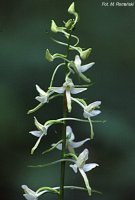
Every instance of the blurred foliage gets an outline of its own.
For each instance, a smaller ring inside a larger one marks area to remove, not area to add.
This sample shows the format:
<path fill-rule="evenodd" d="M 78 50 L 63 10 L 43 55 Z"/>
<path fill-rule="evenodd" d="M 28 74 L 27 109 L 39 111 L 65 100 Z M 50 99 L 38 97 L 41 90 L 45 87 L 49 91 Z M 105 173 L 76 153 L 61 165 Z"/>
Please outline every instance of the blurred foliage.
<path fill-rule="evenodd" d="M 62 19 L 68 19 L 66 11 L 72 0 L 26 0 L 21 1 L 13 0 L 1 0 L 0 15 L 0 95 L 1 93 L 0 107 L 1 141 L 0 139 L 1 155 L 1 198 L 7 200 L 12 198 L 15 200 L 20 199 L 24 199 L 22 195 L 23 192 L 20 187 L 23 184 L 27 184 L 31 187 L 36 188 L 43 185 L 47 185 L 54 186 L 59 184 L 58 165 L 43 169 L 30 169 L 26 165 L 43 163 L 56 158 L 56 154 L 59 155 L 58 151 L 51 153 L 51 158 L 48 154 L 46 157 L 39 154 L 56 141 L 61 127 L 57 126 L 51 129 L 48 135 L 41 144 L 41 149 L 36 152 L 34 156 L 29 155 L 30 151 L 36 139 L 27 133 L 35 128 L 33 122 L 33 115 L 30 116 L 26 115 L 27 110 L 35 106 L 37 102 L 33 99 L 37 94 L 35 88 L 35 84 L 39 84 L 42 88 L 47 89 L 55 64 L 47 63 L 44 58 L 45 49 L 48 48 L 53 52 L 64 51 L 60 46 L 56 45 L 51 41 L 50 24 L 51 19 L 55 19 L 59 25 Z M 76 7 L 80 14 L 80 22 L 76 31 L 80 38 L 80 42 L 85 47 L 92 47 L 93 49 L 91 56 L 87 62 L 95 61 L 96 65 L 88 73 L 95 84 L 89 89 L 89 93 L 85 94 L 88 101 L 102 100 L 102 115 L 98 118 L 107 120 L 106 124 L 95 124 L 95 140 L 90 142 L 90 154 L 91 160 L 100 164 L 100 167 L 92 171 L 89 175 L 90 181 L 93 187 L 103 192 L 103 195 L 94 194 L 91 198 L 93 200 L 130 200 L 134 199 L 135 192 L 135 173 L 134 175 L 135 164 L 134 104 L 135 96 L 134 90 L 135 86 L 134 80 L 135 68 L 134 51 L 135 53 L 135 7 L 101 7 L 101 1 L 90 0 L 80 1 L 76 1 Z M 62 109 L 60 98 L 55 102 L 53 101 L 35 114 L 41 122 L 50 118 L 56 118 L 61 116 Z M 81 124 L 75 123 L 73 129 L 79 139 L 89 135 L 89 127 Z M 79 175 L 75 175 L 67 166 L 67 172 L 66 183 L 79 184 L 83 185 L 83 181 Z M 80 192 L 71 192 L 66 191 L 67 198 L 88 199 L 87 194 Z M 61 84 L 62 70 L 57 77 L 59 81 L 56 82 L 57 86 Z M 80 114 L 76 107 L 73 111 L 73 115 Z M 48 198 L 55 198 L 48 194 Z"/>

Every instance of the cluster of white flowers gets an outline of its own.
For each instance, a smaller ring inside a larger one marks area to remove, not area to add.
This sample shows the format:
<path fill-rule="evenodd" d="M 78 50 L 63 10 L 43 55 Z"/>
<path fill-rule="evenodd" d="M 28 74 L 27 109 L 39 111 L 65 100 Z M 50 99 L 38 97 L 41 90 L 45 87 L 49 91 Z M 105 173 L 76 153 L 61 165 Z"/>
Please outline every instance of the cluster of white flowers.
<path fill-rule="evenodd" d="M 63 128 L 64 132 L 61 140 L 57 142 L 52 144 L 50 149 L 49 149 L 42 153 L 46 153 L 56 149 L 62 151 L 61 157 L 62 158 L 46 165 L 54 164 L 60 162 L 70 162 L 72 163 L 68 166 L 72 168 L 75 173 L 79 172 L 82 176 L 85 184 L 85 189 L 90 196 L 92 192 L 86 172 L 90 171 L 99 165 L 95 163 L 85 163 L 88 159 L 89 150 L 85 148 L 78 153 L 76 153 L 76 148 L 83 146 L 87 142 L 94 138 L 93 123 L 91 118 L 97 116 L 102 112 L 99 109 L 102 101 L 97 101 L 87 104 L 85 100 L 74 96 L 87 90 L 89 85 L 78 85 L 74 84 L 73 77 L 75 73 L 82 81 L 89 83 L 92 81 L 83 73 L 92 67 L 96 63 L 92 62 L 88 63 L 89 64 L 82 65 L 82 60 L 87 59 L 91 51 L 91 48 L 84 50 L 78 46 L 79 41 L 78 37 L 71 34 L 71 33 L 79 19 L 78 13 L 75 10 L 75 5 L 73 2 L 67 11 L 71 14 L 74 15 L 75 19 L 71 19 L 66 22 L 64 22 L 65 26 L 63 27 L 58 27 L 52 19 L 51 30 L 56 33 L 58 32 L 64 34 L 64 35 L 68 41 L 71 36 L 77 40 L 76 44 L 72 45 L 55 40 L 54 41 L 62 45 L 67 46 L 67 51 L 74 50 L 78 52 L 78 53 L 72 61 L 68 60 L 68 56 L 62 54 L 56 53 L 53 56 L 47 48 L 46 53 L 46 59 L 50 62 L 57 58 L 61 58 L 65 62 L 59 64 L 54 71 L 51 81 L 50 85 L 46 92 L 37 85 L 36 84 L 36 89 L 39 95 L 35 97 L 39 104 L 34 108 L 28 111 L 28 113 L 32 113 L 36 111 L 44 105 L 48 103 L 53 99 L 59 96 L 62 96 L 65 102 L 64 109 L 64 113 L 71 113 L 72 109 L 72 105 L 75 101 L 81 108 L 83 110 L 81 119 L 69 117 L 64 117 L 68 115 L 63 115 L 63 118 L 52 120 L 48 120 L 43 124 L 38 121 L 36 117 L 34 117 L 34 122 L 37 129 L 29 133 L 38 138 L 35 144 L 30 151 L 32 155 L 38 147 L 42 138 L 47 135 L 48 130 L 51 126 L 55 124 L 62 123 Z M 36 200 L 43 194 L 48 192 L 52 192 L 61 195 L 61 190 L 68 187 L 74 189 L 78 187 L 74 186 L 65 186 L 61 185 L 60 187 L 44 187 L 40 188 L 35 192 L 26 185 L 22 185 L 24 192 L 24 197 L 28 200 Z M 71 127 L 72 126 L 67 125 L 67 120 L 73 120 L 81 122 L 88 122 L 90 126 L 90 138 L 85 138 L 80 141 L 75 141 L 75 136 Z M 65 81 L 62 85 L 58 87 L 54 86 L 54 81 L 55 75 L 57 71 L 61 66 L 67 67 L 67 71 L 65 77 Z M 62 168 L 65 165 L 61 165 Z"/>

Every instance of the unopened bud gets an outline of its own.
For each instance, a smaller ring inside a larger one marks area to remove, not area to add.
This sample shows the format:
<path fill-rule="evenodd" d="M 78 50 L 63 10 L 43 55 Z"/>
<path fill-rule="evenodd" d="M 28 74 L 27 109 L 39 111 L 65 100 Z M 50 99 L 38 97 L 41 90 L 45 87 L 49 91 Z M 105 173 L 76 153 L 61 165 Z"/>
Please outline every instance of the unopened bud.
<path fill-rule="evenodd" d="M 75 3 L 73 2 L 68 9 L 68 12 L 71 14 L 75 14 L 76 13 L 75 10 Z"/>
<path fill-rule="evenodd" d="M 65 27 L 69 30 L 73 28 L 72 27 L 74 23 L 75 22 L 71 19 L 70 19 L 65 23 Z"/>
<path fill-rule="evenodd" d="M 89 56 L 92 50 L 90 47 L 89 49 L 87 49 L 83 51 L 80 52 L 80 57 L 84 60 L 86 60 Z"/>
<path fill-rule="evenodd" d="M 51 31 L 57 33 L 59 28 L 58 27 L 55 22 L 56 21 L 52 20 L 51 27 Z"/>
<path fill-rule="evenodd" d="M 50 62 L 52 62 L 54 60 L 54 56 L 52 55 L 51 54 L 49 50 L 47 49 L 46 48 L 45 58 Z"/>

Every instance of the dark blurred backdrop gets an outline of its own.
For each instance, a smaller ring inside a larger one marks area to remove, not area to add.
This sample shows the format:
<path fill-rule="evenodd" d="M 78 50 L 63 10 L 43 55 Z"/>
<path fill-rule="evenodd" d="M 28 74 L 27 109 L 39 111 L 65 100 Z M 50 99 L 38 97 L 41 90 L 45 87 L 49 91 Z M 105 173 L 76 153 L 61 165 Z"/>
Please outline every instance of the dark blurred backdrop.
<path fill-rule="evenodd" d="M 62 108 L 60 99 L 53 101 L 48 105 L 33 115 L 27 115 L 27 110 L 35 106 L 38 103 L 33 99 L 37 94 L 35 88 L 35 84 L 46 90 L 56 63 L 48 63 L 44 58 L 45 49 L 48 48 L 53 52 L 62 52 L 64 48 L 53 43 L 50 39 L 50 22 L 53 18 L 59 25 L 63 19 L 68 19 L 67 9 L 72 0 L 25 0 L 21 1 L 13 0 L 1 0 L 0 3 L 0 106 L 0 156 L 1 160 L 0 165 L 1 179 L 0 183 L 1 199 L 5 200 L 14 199 L 14 200 L 23 199 L 21 185 L 25 184 L 34 189 L 44 185 L 55 186 L 59 184 L 59 165 L 40 169 L 30 169 L 26 165 L 43 163 L 57 159 L 55 154 L 59 155 L 59 151 L 54 152 L 42 157 L 41 152 L 57 141 L 61 127 L 58 126 L 51 128 L 48 136 L 41 142 L 39 150 L 31 157 L 30 150 L 37 139 L 27 132 L 35 129 L 33 122 L 34 115 L 42 122 L 50 118 L 56 118 L 61 116 Z M 87 73 L 91 78 L 95 84 L 89 90 L 89 92 L 84 94 L 89 103 L 96 100 L 102 100 L 102 107 L 101 105 L 102 114 L 96 119 L 106 119 L 107 123 L 94 125 L 95 135 L 95 140 L 85 145 L 85 147 L 90 148 L 90 158 L 91 162 L 97 162 L 101 166 L 88 174 L 92 187 L 103 192 L 102 195 L 95 194 L 90 198 L 93 200 L 135 200 L 135 150 L 134 115 L 135 85 L 134 81 L 135 71 L 135 7 L 101 7 L 101 1 L 89 0 L 77 0 L 76 7 L 80 14 L 80 22 L 75 33 L 80 37 L 80 43 L 84 48 L 92 47 L 93 49 L 91 56 L 86 62 L 95 61 L 96 65 Z M 83 139 L 89 135 L 89 126 L 81 124 L 76 123 L 72 124 L 73 130 L 76 134 L 76 140 Z M 78 184 L 83 185 L 82 178 L 67 167 L 67 173 L 66 184 Z M 66 199 L 89 199 L 86 193 L 80 192 L 66 191 Z M 81 112 L 76 106 L 73 110 L 74 117 L 77 113 L 81 117 Z M 56 77 L 59 81 L 55 83 L 59 86 L 61 83 L 62 72 Z M 50 194 L 40 199 L 57 199 Z M 57 133 L 54 133 L 55 128 Z"/>

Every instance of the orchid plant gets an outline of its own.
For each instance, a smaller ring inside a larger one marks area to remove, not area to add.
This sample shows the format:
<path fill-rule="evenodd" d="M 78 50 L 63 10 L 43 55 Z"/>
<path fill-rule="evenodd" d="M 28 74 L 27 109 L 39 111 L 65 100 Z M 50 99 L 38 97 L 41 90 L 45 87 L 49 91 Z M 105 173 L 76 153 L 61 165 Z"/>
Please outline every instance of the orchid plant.
<path fill-rule="evenodd" d="M 67 52 L 66 54 L 58 53 L 52 54 L 47 48 L 45 55 L 46 59 L 50 62 L 52 62 L 56 59 L 62 60 L 56 67 L 52 75 L 52 77 L 47 92 L 40 88 L 40 86 L 36 85 L 36 89 L 39 94 L 34 98 L 38 101 L 38 105 L 34 108 L 28 111 L 28 114 L 33 113 L 40 109 L 44 105 L 49 103 L 53 99 L 59 97 L 63 98 L 63 116 L 58 119 L 50 119 L 43 124 L 38 121 L 36 117 L 34 117 L 34 123 L 37 130 L 31 131 L 29 133 L 38 138 L 35 144 L 31 150 L 31 154 L 34 154 L 35 150 L 40 146 L 40 142 L 42 138 L 46 136 L 49 128 L 55 124 L 61 124 L 62 128 L 62 135 L 60 141 L 54 141 L 54 143 L 50 145 L 50 148 L 45 150 L 42 154 L 48 153 L 54 150 L 58 150 L 61 151 L 61 157 L 58 159 L 49 163 L 42 165 L 30 166 L 33 167 L 44 167 L 58 163 L 60 163 L 61 167 L 60 174 L 60 186 L 52 187 L 44 186 L 39 188 L 36 192 L 32 190 L 26 185 L 21 185 L 24 192 L 23 196 L 28 200 L 37 200 L 42 195 L 48 192 L 57 194 L 59 200 L 64 200 L 64 189 L 72 189 L 83 190 L 87 192 L 90 197 L 93 192 L 99 192 L 91 188 L 86 172 L 90 171 L 99 165 L 95 163 L 85 163 L 88 159 L 89 150 L 86 148 L 82 149 L 79 154 L 75 152 L 77 147 L 78 149 L 84 145 L 89 142 L 94 138 L 93 123 L 101 121 L 95 121 L 91 119 L 101 113 L 100 109 L 101 101 L 96 101 L 91 103 L 87 103 L 83 98 L 79 98 L 78 94 L 86 91 L 91 84 L 91 80 L 84 73 L 91 68 L 95 63 L 91 62 L 87 64 L 82 64 L 84 60 L 88 59 L 91 52 L 91 48 L 86 49 L 79 47 L 79 38 L 75 35 L 73 33 L 79 20 L 79 15 L 75 8 L 75 4 L 74 2 L 68 7 L 68 12 L 72 17 L 63 24 L 63 26 L 57 26 L 56 22 L 52 19 L 51 26 L 51 31 L 56 34 L 57 33 L 63 34 L 64 38 L 68 41 L 66 43 L 55 39 L 53 41 L 65 47 Z M 75 173 L 79 172 L 82 177 L 84 181 L 84 187 L 76 186 L 65 186 L 64 182 L 65 178 L 65 163 L 70 162 L 69 167 L 72 168 Z M 82 141 L 75 141 L 75 135 L 73 132 L 72 127 L 68 125 L 68 121 L 75 121 L 84 123 L 88 123 L 90 126 L 90 136 L 87 138 L 83 138 Z M 65 70 L 65 74 L 62 75 L 65 81 L 62 85 L 55 85 L 54 82 L 55 76 L 58 71 L 62 66 Z M 73 103 L 77 103 L 77 105 L 81 107 L 82 111 L 82 118 L 74 118 L 70 116 L 72 109 Z M 79 77 L 79 84 L 75 84 L 75 76 Z M 71 44 L 71 39 L 75 39 L 75 44 Z M 76 53 L 75 57 L 72 57 L 72 52 L 75 51 Z M 71 60 L 69 57 L 70 54 Z"/>

